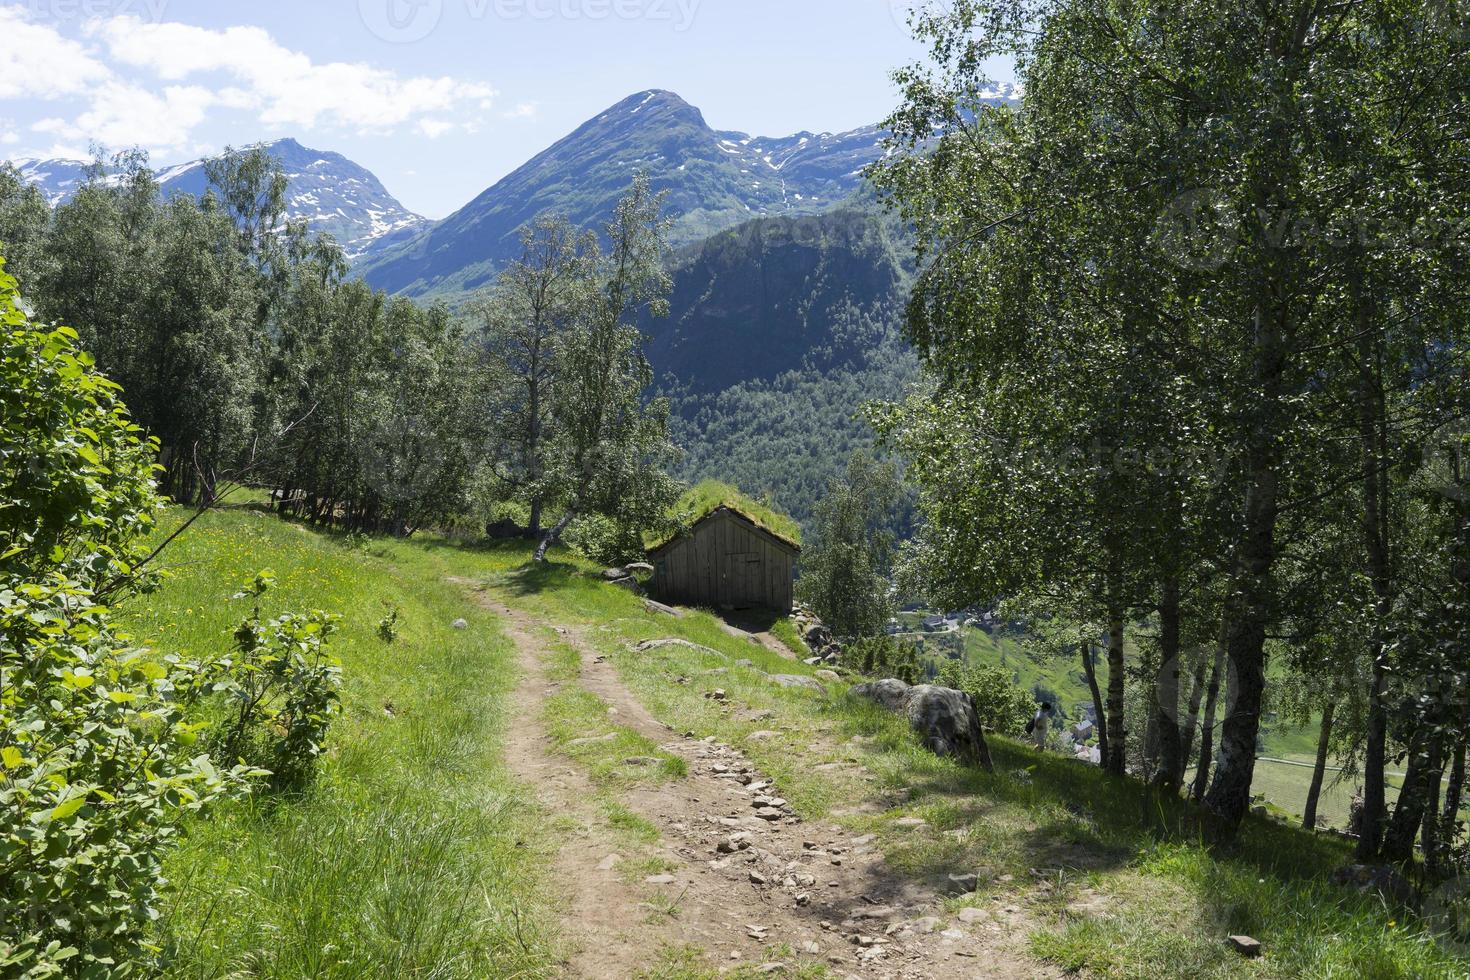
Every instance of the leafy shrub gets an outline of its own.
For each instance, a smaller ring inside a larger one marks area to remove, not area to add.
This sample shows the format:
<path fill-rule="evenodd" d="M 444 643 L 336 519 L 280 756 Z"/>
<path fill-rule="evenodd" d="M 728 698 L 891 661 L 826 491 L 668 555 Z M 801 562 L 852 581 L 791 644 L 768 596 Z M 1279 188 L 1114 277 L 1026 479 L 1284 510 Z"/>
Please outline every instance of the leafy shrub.
<path fill-rule="evenodd" d="M 398 639 L 399 633 L 398 627 L 400 612 L 396 607 L 389 615 L 380 620 L 376 628 L 376 635 L 385 643 L 391 645 Z"/>
<path fill-rule="evenodd" d="M 917 645 L 911 641 L 885 636 L 865 638 L 851 642 L 843 649 L 842 660 L 843 666 L 870 677 L 898 679 L 910 684 L 918 684 L 924 681 L 926 673 Z"/>
<path fill-rule="evenodd" d="M 981 723 L 986 729 L 1017 738 L 1024 734 L 1026 724 L 1034 716 L 1036 704 L 1028 693 L 1013 684 L 1006 672 L 994 667 L 980 666 L 953 660 L 944 662 L 940 669 L 937 683 L 965 692 L 973 699 Z"/>
<path fill-rule="evenodd" d="M 564 542 L 594 562 L 605 565 L 612 566 L 642 559 L 645 555 L 642 530 L 601 515 L 585 515 L 572 522 L 562 536 Z"/>
<path fill-rule="evenodd" d="M 261 600 L 274 582 L 269 572 L 263 572 L 235 599 L 253 599 L 252 614 L 236 628 L 236 656 L 220 661 L 228 680 L 220 685 L 230 703 L 230 718 L 215 736 L 221 757 L 247 762 L 270 771 L 275 788 L 297 786 L 310 778 L 333 718 L 340 712 L 340 661 L 327 652 L 326 641 L 336 629 L 336 618 L 318 611 L 309 615 L 285 614 L 267 622 L 262 619 Z"/>
<path fill-rule="evenodd" d="M 142 940 L 156 910 L 163 855 L 175 840 L 180 817 L 224 795 L 245 791 L 255 772 L 242 765 L 220 772 L 198 748 L 200 706 L 221 679 L 217 668 L 127 648 L 108 630 L 106 609 L 80 584 L 55 575 L 45 585 L 8 582 L 0 588 L 0 938 L 0 974 L 39 977 L 54 975 L 129 976 L 142 956 Z"/>
<path fill-rule="evenodd" d="M 0 974 L 32 978 L 52 976 L 125 977 L 141 971 L 146 928 L 156 913 L 162 856 L 173 841 L 181 815 L 246 787 L 253 771 L 240 766 L 221 773 L 199 749 L 198 709 L 220 682 L 219 668 L 133 650 L 110 631 L 107 604 L 148 583 L 137 571 L 141 534 L 151 528 L 159 505 L 152 486 L 155 447 L 142 439 L 117 396 L 117 386 L 94 372 L 92 358 L 75 349 L 76 334 L 65 328 L 36 330 L 19 308 L 14 281 L 0 273 L 0 476 Z"/>

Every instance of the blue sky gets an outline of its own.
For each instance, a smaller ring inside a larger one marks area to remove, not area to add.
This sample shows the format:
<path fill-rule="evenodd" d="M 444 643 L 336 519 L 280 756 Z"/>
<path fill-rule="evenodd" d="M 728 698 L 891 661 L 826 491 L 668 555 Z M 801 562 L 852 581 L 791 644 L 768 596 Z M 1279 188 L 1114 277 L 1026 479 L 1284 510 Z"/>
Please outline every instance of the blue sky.
<path fill-rule="evenodd" d="M 625 96 L 649 88 L 671 89 L 702 109 L 711 126 L 775 137 L 802 130 L 839 131 L 879 121 L 896 102 L 889 71 L 923 53 L 903 28 L 905 9 L 920 0 L 250 0 L 0 0 L 0 157 L 84 156 L 92 140 L 113 148 L 141 144 L 158 166 L 194 159 L 227 146 L 292 135 L 307 145 L 342 152 L 374 171 L 406 206 L 435 218 L 444 216 L 584 121 Z"/>

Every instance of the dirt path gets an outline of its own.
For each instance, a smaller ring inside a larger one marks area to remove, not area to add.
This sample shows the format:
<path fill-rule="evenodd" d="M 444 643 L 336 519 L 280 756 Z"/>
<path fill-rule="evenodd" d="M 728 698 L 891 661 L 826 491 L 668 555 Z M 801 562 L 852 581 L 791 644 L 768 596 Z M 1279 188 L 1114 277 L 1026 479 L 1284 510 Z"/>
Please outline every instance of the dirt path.
<path fill-rule="evenodd" d="M 676 734 L 654 719 L 575 629 L 563 636 L 582 652 L 582 685 L 609 705 L 614 723 L 642 734 L 688 764 L 687 779 L 621 791 L 619 800 L 661 832 L 655 854 L 675 870 L 630 884 L 618 870 L 620 840 L 595 802 L 597 789 L 574 762 L 554 752 L 541 721 L 543 702 L 560 689 L 546 674 L 547 641 L 537 622 L 487 592 L 477 598 L 505 619 L 507 632 L 517 646 L 522 675 L 514 696 L 514 722 L 507 743 L 507 761 L 517 776 L 534 789 L 546 809 L 575 828 L 556 859 L 557 886 L 565 901 L 564 925 L 569 942 L 567 975 L 588 978 L 628 978 L 653 966 L 660 948 L 697 948 L 702 969 L 722 972 L 743 967 L 777 976 L 804 961 L 821 961 L 836 977 L 885 978 L 989 977 L 1028 978 L 1056 975 L 1020 952 L 1027 932 L 1020 909 L 973 909 L 946 916 L 939 895 L 888 871 L 871 837 L 859 837 L 831 823 L 807 824 L 790 812 L 774 788 L 735 748 Z"/>

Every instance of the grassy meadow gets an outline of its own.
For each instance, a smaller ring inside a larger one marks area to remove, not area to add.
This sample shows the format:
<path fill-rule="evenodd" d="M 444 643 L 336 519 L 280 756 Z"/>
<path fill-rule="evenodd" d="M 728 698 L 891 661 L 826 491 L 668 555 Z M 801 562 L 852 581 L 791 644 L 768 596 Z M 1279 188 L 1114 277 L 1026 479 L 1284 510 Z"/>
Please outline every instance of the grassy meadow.
<path fill-rule="evenodd" d="M 877 835 L 891 871 L 941 881 L 952 872 L 979 871 L 980 893 L 953 903 L 984 906 L 1027 938 L 1034 955 L 1080 975 L 1110 977 L 1450 978 L 1470 971 L 1415 924 L 1412 913 L 1329 886 L 1325 877 L 1349 857 L 1342 844 L 1269 821 L 1251 821 L 1236 849 L 1209 850 L 1190 809 L 1057 756 L 1041 757 L 1011 740 L 994 739 L 997 773 L 989 775 L 928 755 L 896 718 L 848 699 L 842 684 L 820 692 L 773 683 L 769 674 L 810 674 L 812 670 L 729 633 L 714 616 L 692 610 L 679 619 L 649 611 L 637 597 L 601 582 L 592 566 L 562 554 L 550 565 L 531 568 L 523 543 L 471 546 L 431 538 L 404 542 L 324 535 L 247 508 L 210 515 L 168 555 L 173 570 L 163 589 L 130 608 L 130 628 L 163 650 L 222 651 L 244 610 L 228 598 L 262 567 L 277 575 L 268 610 L 324 608 L 344 617 L 333 646 L 345 663 L 344 705 L 320 779 L 303 796 L 232 805 L 196 825 L 168 867 L 173 889 L 157 933 L 173 977 L 531 977 L 557 974 L 557 923 L 544 872 L 561 829 L 502 768 L 506 696 L 517 676 L 510 646 L 494 619 L 448 578 L 469 580 L 545 624 L 569 627 L 609 662 L 654 715 L 674 729 L 736 745 L 776 782 L 797 813 Z M 610 725 L 603 703 L 570 686 L 547 702 L 544 720 L 555 744 L 589 771 L 610 825 L 654 851 L 658 829 L 620 803 L 626 779 L 679 779 L 680 763 L 671 757 L 630 777 L 616 762 L 632 754 L 661 757 L 632 731 L 621 742 L 572 743 Z M 679 950 L 664 950 L 649 976 L 704 976 Z M 553 646 L 552 677 L 573 681 L 582 661 L 570 642 Z M 1243 962 L 1222 941 L 1239 932 L 1263 941 L 1267 956 Z M 638 641 L 672 637 L 699 645 L 634 653 Z M 400 636 L 390 644 L 377 635 L 377 623 L 397 608 Z M 728 694 L 724 703 L 704 697 L 717 686 Z"/>
<path fill-rule="evenodd" d="M 342 616 L 332 649 L 344 662 L 344 715 L 335 723 L 317 782 L 299 798 L 263 797 L 221 809 L 191 826 L 185 845 L 168 863 L 172 893 L 158 931 L 170 977 L 470 977 L 551 975 L 552 922 L 537 890 L 538 873 L 551 843 L 538 833 L 538 815 L 525 790 L 506 779 L 497 752 L 506 725 L 505 696 L 514 681 L 512 650 L 492 618 L 464 601 L 430 551 L 412 546 L 320 534 L 246 507 L 208 515 L 165 554 L 170 573 L 159 591 L 128 605 L 127 626 L 162 651 L 206 655 L 226 652 L 246 605 L 230 598 L 262 568 L 274 572 L 277 584 L 264 600 L 267 615 L 320 608 Z M 378 636 L 377 624 L 397 609 L 399 637 L 390 644 Z M 462 632 L 451 625 L 462 617 L 471 625 Z M 170 511 L 165 529 L 184 516 Z"/>

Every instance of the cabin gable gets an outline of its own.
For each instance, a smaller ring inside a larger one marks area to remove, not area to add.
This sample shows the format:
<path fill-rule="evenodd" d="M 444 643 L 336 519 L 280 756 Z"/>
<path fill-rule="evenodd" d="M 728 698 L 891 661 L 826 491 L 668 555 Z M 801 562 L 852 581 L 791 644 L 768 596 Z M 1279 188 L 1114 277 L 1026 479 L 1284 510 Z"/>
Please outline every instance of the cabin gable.
<path fill-rule="evenodd" d="M 689 531 L 655 550 L 651 557 L 655 570 L 651 589 L 661 601 L 718 609 L 766 608 L 787 615 L 793 606 L 794 572 L 799 549 L 727 508 L 718 508 L 694 525 Z"/>

